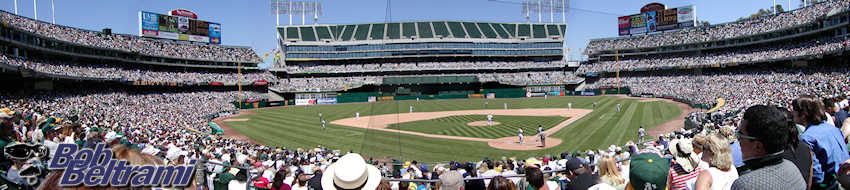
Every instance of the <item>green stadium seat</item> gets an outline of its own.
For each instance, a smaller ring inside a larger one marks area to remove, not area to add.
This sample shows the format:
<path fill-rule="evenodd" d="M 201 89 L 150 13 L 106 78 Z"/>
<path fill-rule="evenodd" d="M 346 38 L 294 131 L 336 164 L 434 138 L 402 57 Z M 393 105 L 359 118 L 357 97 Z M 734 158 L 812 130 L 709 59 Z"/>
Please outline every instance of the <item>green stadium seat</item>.
<path fill-rule="evenodd" d="M 384 31 L 386 24 L 372 24 L 371 32 L 370 34 L 370 38 L 373 40 L 380 40 L 384 39 Z"/>
<path fill-rule="evenodd" d="M 344 27 L 344 25 L 331 25 L 329 27 L 334 39 L 337 40 L 338 40 L 342 37 L 340 36 Z"/>
<path fill-rule="evenodd" d="M 528 24 L 519 24 L 517 28 L 517 35 L 515 36 L 524 37 L 531 37 L 531 32 L 530 25 Z"/>
<path fill-rule="evenodd" d="M 357 40 L 366 40 L 370 28 L 370 24 L 358 24 L 356 30 L 354 34 L 354 39 Z"/>
<path fill-rule="evenodd" d="M 399 39 L 401 35 L 400 27 L 400 23 L 388 23 L 387 26 L 387 35 L 389 39 Z"/>
<path fill-rule="evenodd" d="M 545 38 L 547 37 L 546 32 L 545 25 L 533 25 L 533 34 L 534 38 Z"/>
<path fill-rule="evenodd" d="M 300 27 L 301 40 L 304 41 L 317 41 L 316 35 L 313 28 L 311 27 Z"/>
<path fill-rule="evenodd" d="M 486 23 L 477 23 L 478 27 L 479 27 L 486 38 L 498 38 L 497 34 L 496 33 L 493 29 L 490 24 Z"/>
<path fill-rule="evenodd" d="M 515 24 L 502 24 L 502 26 L 506 29 L 510 36 L 514 36 L 514 37 L 518 36 L 516 32 L 517 25 Z"/>
<path fill-rule="evenodd" d="M 439 36 L 446 37 L 450 37 L 449 34 L 448 29 L 445 23 L 446 22 L 432 22 L 434 29 L 435 34 Z"/>
<path fill-rule="evenodd" d="M 286 30 L 286 39 L 299 39 L 298 28 L 296 27 L 287 27 Z"/>
<path fill-rule="evenodd" d="M 345 25 L 343 32 L 341 36 L 343 41 L 347 41 L 351 40 L 352 37 L 355 29 L 355 25 Z"/>
<path fill-rule="evenodd" d="M 416 23 L 403 23 L 402 26 L 402 36 L 405 38 L 410 38 L 416 36 Z M 430 27 L 428 27 L 428 32 L 430 35 Z M 424 32 L 419 32 L 422 33 Z"/>
<path fill-rule="evenodd" d="M 566 25 L 562 24 L 560 26 L 559 24 L 560 30 L 562 35 L 566 35 Z"/>
<path fill-rule="evenodd" d="M 463 28 L 459 22 L 447 22 L 448 26 L 452 33 L 452 36 L 456 38 L 466 38 L 467 35 Z"/>
<path fill-rule="evenodd" d="M 433 38 L 434 36 L 431 29 L 432 28 L 429 22 L 419 22 L 418 24 L 417 22 L 419 38 Z"/>
<path fill-rule="evenodd" d="M 550 25 L 546 25 L 546 27 L 548 32 L 548 36 L 559 36 L 561 35 L 559 31 L 558 26 L 553 24 L 548 24 Z"/>
<path fill-rule="evenodd" d="M 491 25 L 496 32 L 500 37 L 501 38 L 506 39 L 511 38 L 511 35 L 506 31 L 504 27 L 500 24 L 499 24 L 492 23 L 487 25 Z"/>
<path fill-rule="evenodd" d="M 470 38 L 482 38 L 481 32 L 480 31 L 477 26 L 473 23 L 468 22 L 464 22 L 463 25 L 465 28 Z"/>
<path fill-rule="evenodd" d="M 277 28 L 277 31 L 281 38 L 281 39 L 285 39 L 286 34 L 285 32 L 285 28 Z"/>
<path fill-rule="evenodd" d="M 331 35 L 329 27 L 325 26 L 316 26 L 315 29 L 319 40 L 332 39 L 333 39 Z"/>

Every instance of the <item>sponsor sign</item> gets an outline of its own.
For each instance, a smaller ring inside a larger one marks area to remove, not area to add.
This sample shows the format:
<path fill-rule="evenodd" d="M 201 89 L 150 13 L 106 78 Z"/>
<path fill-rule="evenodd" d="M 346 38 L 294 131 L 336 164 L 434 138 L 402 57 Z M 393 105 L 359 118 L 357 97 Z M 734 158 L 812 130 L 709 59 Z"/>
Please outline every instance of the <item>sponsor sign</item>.
<path fill-rule="evenodd" d="M 177 9 L 169 11 L 169 15 L 183 17 L 189 18 L 196 19 L 198 18 L 197 14 L 189 10 L 183 9 Z"/>
<path fill-rule="evenodd" d="M 311 105 L 316 104 L 316 99 L 296 99 L 295 101 L 295 105 Z"/>
<path fill-rule="evenodd" d="M 679 7 L 675 8 L 675 9 L 677 13 L 677 20 L 679 23 L 690 22 L 694 22 L 695 18 L 695 10 L 693 4 L 688 6 Z"/>
<path fill-rule="evenodd" d="M 260 80 L 253 82 L 253 85 L 258 86 L 263 86 L 268 85 L 268 81 L 263 80 Z"/>
<path fill-rule="evenodd" d="M 659 16 L 658 17 L 657 30 L 660 31 L 675 29 L 678 27 L 678 21 L 677 10 L 678 9 L 675 8 L 671 9 L 667 9 L 659 12 L 663 13 Z"/>
<path fill-rule="evenodd" d="M 620 36 L 629 35 L 630 33 L 631 26 L 630 23 L 630 16 L 620 16 L 622 17 L 618 17 L 618 24 L 619 34 Z"/>
<path fill-rule="evenodd" d="M 646 33 L 646 22 L 645 17 L 639 14 L 635 15 L 631 15 L 630 18 L 630 24 L 631 28 L 630 30 L 630 34 L 641 34 Z"/>
<path fill-rule="evenodd" d="M 583 96 L 594 96 L 596 95 L 594 91 L 582 91 L 581 94 Z"/>
<path fill-rule="evenodd" d="M 656 18 L 657 12 L 655 11 L 651 11 L 649 12 L 645 12 L 641 14 L 643 15 L 645 22 L 646 20 L 646 26 L 647 30 L 645 31 L 648 33 L 657 31 L 656 30 L 656 26 L 657 16 Z"/>
<path fill-rule="evenodd" d="M 495 99 L 495 93 L 487 93 L 486 98 L 487 99 Z"/>
<path fill-rule="evenodd" d="M 316 102 L 318 104 L 335 104 L 337 103 L 337 99 L 335 98 L 318 98 Z"/>
<path fill-rule="evenodd" d="M 140 13 L 140 36 L 197 42 L 217 44 L 221 44 L 221 25 L 217 23 L 213 23 L 196 19 L 197 15 L 187 10 L 179 9 L 173 11 L 166 15 L 142 11 Z"/>
<path fill-rule="evenodd" d="M 376 102 L 376 96 L 369 96 L 368 98 L 368 102 Z"/>
<path fill-rule="evenodd" d="M 651 12 L 655 11 L 662 10 L 666 9 L 666 6 L 664 4 L 658 3 L 649 3 L 641 8 L 640 10 L 642 13 L 645 12 Z"/>

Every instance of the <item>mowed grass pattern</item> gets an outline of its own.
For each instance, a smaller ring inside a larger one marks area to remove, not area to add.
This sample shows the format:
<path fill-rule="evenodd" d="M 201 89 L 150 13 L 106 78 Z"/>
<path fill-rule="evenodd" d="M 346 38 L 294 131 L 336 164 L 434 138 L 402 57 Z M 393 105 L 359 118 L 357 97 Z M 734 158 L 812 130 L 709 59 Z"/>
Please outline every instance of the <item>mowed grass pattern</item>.
<path fill-rule="evenodd" d="M 387 128 L 433 134 L 455 136 L 485 138 L 492 139 L 517 135 L 517 129 L 522 128 L 525 136 L 537 134 L 537 126 L 540 125 L 546 130 L 568 119 L 567 117 L 551 116 L 522 116 L 494 115 L 493 121 L 501 123 L 499 125 L 489 126 L 468 126 L 467 123 L 478 121 L 487 121 L 487 115 L 462 115 L 460 116 L 451 116 L 433 119 L 393 124 Z"/>
<path fill-rule="evenodd" d="M 607 147 L 611 144 L 623 144 L 628 141 L 636 139 L 638 126 L 642 125 L 649 129 L 672 119 L 681 114 L 681 110 L 676 105 L 664 102 L 639 102 L 633 99 L 622 99 L 611 96 L 599 96 L 595 97 L 557 97 L 524 99 L 465 99 L 420 101 L 402 101 L 287 107 L 253 110 L 256 114 L 234 117 L 250 119 L 246 121 L 223 122 L 237 131 L 261 143 L 273 146 L 292 148 L 309 148 L 321 145 L 334 149 L 358 152 L 367 157 L 383 158 L 388 157 L 405 160 L 432 161 L 463 160 L 479 160 L 484 157 L 497 158 L 503 156 L 515 156 L 520 158 L 532 155 L 558 154 L 565 151 L 573 152 Z M 597 102 L 598 106 L 595 110 L 552 135 L 551 137 L 562 139 L 563 143 L 555 147 L 542 150 L 521 151 L 503 150 L 491 148 L 486 143 L 432 138 L 329 124 L 331 121 L 352 117 L 358 112 L 363 116 L 384 114 L 407 113 L 411 105 L 415 107 L 415 111 L 422 112 L 486 109 L 502 109 L 503 103 L 507 103 L 509 109 L 533 108 L 566 108 L 571 101 L 573 108 L 592 109 L 593 102 Z M 323 113 L 324 118 L 329 122 L 327 132 L 322 132 L 318 113 Z M 616 106 L 619 102 L 622 106 L 622 112 L 616 112 Z M 485 102 L 489 102 L 485 108 Z"/>

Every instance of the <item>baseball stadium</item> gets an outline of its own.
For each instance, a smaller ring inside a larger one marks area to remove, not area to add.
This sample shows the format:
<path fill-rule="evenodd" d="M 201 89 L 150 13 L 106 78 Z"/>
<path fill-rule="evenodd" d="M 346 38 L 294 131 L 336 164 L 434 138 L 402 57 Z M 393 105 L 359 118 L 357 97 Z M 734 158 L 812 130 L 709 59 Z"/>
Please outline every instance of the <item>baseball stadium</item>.
<path fill-rule="evenodd" d="M 454 190 L 695 189 L 850 189 L 850 100 L 850 48 L 850 0 L 804 0 L 773 3 L 766 9 L 752 1 L 728 10 L 716 7 L 725 2 L 681 1 L 594 2 L 559 0 L 514 0 L 407 2 L 348 2 L 309 0 L 278 0 L 210 5 L 194 2 L 164 2 L 158 5 L 39 1 L 29 4 L 16 0 L 0 7 L 0 148 L 0 189 L 259 189 Z M 80 14 L 92 7 L 108 9 L 96 21 Z M 503 16 L 505 10 L 522 12 L 519 16 Z M 445 6 L 474 6 L 480 10 Z"/>

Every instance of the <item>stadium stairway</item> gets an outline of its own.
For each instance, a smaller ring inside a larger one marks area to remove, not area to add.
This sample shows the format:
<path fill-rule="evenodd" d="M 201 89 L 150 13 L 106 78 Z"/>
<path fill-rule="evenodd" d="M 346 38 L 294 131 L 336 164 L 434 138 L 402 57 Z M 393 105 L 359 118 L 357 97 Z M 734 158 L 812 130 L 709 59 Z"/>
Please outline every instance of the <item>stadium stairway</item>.
<path fill-rule="evenodd" d="M 266 98 L 268 98 L 269 101 L 274 102 L 280 101 L 284 101 L 284 98 L 277 94 L 272 92 L 269 92 L 265 94 Z"/>

